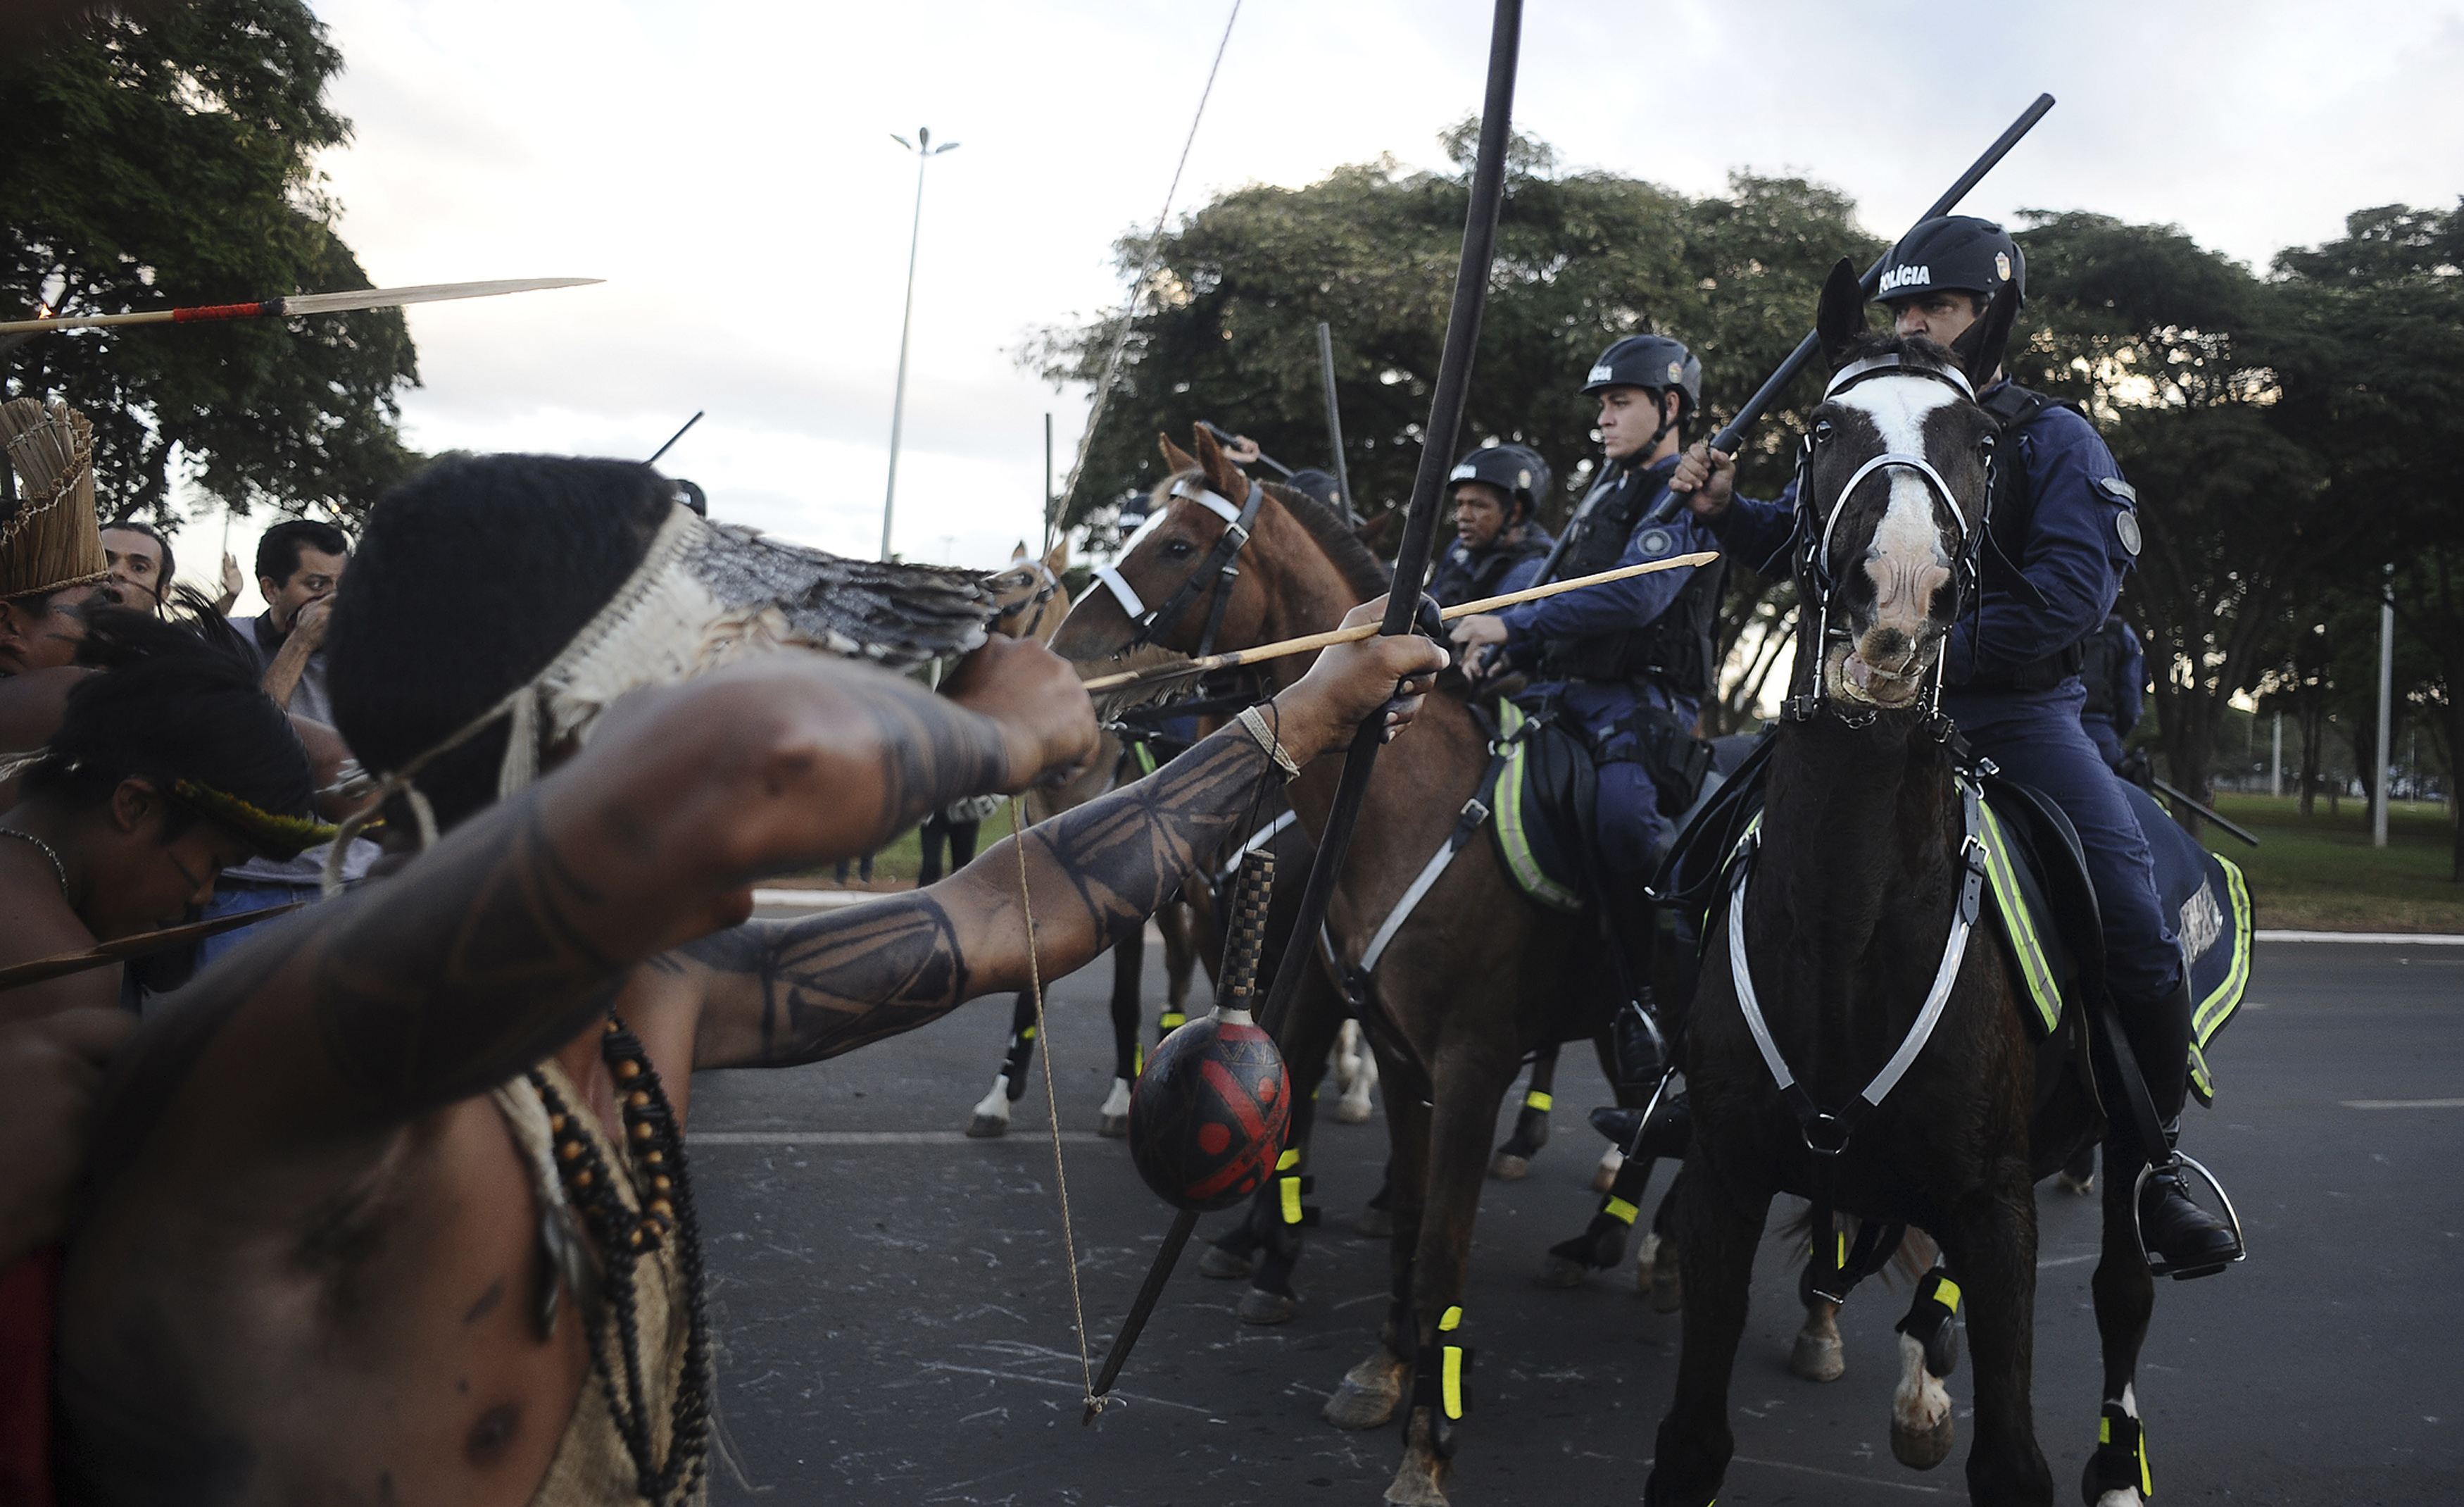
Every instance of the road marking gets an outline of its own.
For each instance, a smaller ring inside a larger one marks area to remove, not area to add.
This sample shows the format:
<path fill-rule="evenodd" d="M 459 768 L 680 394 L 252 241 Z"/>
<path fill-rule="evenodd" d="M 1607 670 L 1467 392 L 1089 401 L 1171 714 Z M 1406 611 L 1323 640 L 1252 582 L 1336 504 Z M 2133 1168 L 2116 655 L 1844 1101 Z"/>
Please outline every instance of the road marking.
<path fill-rule="evenodd" d="M 2089 1253 L 2041 1259 L 2036 1264 L 2039 1271 L 2074 1265 L 2100 1259 L 2101 1252 L 2089 1252 Z"/>
<path fill-rule="evenodd" d="M 780 1131 L 690 1132 L 686 1140 L 689 1146 L 722 1145 L 798 1145 L 837 1147 L 919 1145 L 957 1145 L 1002 1140 L 1006 1138 L 970 1138 L 957 1131 Z M 1060 1138 L 1065 1143 L 1089 1144 L 1108 1139 L 1089 1132 L 1064 1132 Z M 1041 1148 L 1050 1145 L 1050 1132 L 1022 1131 L 1016 1140 Z"/>
<path fill-rule="evenodd" d="M 2343 1107 L 2360 1110 L 2449 1109 L 2464 1108 L 2464 1097 L 2417 1099 L 2358 1099 L 2342 1101 Z"/>
<path fill-rule="evenodd" d="M 2258 942 L 2379 944 L 2406 944 L 2429 946 L 2464 946 L 2464 934 L 2417 934 L 2376 932 L 2337 932 L 2296 930 L 2259 929 L 2254 934 Z"/>

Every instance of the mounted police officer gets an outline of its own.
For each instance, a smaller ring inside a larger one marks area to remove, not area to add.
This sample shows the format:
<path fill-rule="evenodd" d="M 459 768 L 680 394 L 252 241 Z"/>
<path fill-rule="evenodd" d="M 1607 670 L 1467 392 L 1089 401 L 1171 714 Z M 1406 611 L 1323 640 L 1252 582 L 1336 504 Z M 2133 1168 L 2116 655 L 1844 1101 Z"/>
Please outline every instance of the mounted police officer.
<path fill-rule="evenodd" d="M 2011 777 L 2040 790 L 2067 813 L 2081 839 L 2104 926 L 2108 986 L 2169 1141 L 2186 1097 L 2192 1004 L 2178 939 L 2158 898 L 2150 847 L 2121 787 L 2082 726 L 2081 645 L 2110 615 L 2123 573 L 2132 567 L 2142 543 L 2135 496 L 2107 447 L 2079 411 L 1997 376 L 1978 400 L 2003 423 L 2006 439 L 1991 505 L 1982 603 L 1952 630 L 1945 653 L 1947 710 L 1969 743 Z M 2005 285 L 2023 295 L 2025 271 L 2019 248 L 1997 224 L 1969 216 L 1943 216 L 1921 223 L 1894 248 L 1880 286 L 1899 334 L 1949 346 Z M 2139 1205 L 2143 1238 L 2169 1270 L 2191 1275 L 2219 1269 L 2239 1251 L 2230 1228 L 2188 1198 L 2165 1147 L 2136 1146 L 2127 1116 L 2117 1114 L 2107 1162 L 2115 1176 L 2144 1162 L 2158 1162 Z M 1781 569 L 1793 534 L 1793 491 L 1774 502 L 1733 497 L 1733 458 L 1697 445 L 1671 480 L 1738 558 Z"/>
<path fill-rule="evenodd" d="M 1466 455 L 1448 476 L 1448 499 L 1453 507 L 1457 539 L 1441 557 L 1426 591 L 1443 608 L 1507 593 L 1533 584 L 1555 541 L 1533 520 L 1537 506 L 1549 494 L 1553 473 L 1537 452 L 1519 444 L 1482 447 Z"/>
<path fill-rule="evenodd" d="M 1613 877 L 1644 883 L 1708 764 L 1693 733 L 1701 699 L 1711 688 L 1714 623 L 1722 571 L 1683 566 L 1458 620 L 1451 635 L 1460 646 L 1501 648 L 1507 661 L 1535 675 L 1517 701 L 1550 707 L 1583 733 L 1598 765 L 1596 849 Z M 1683 426 L 1700 407 L 1702 366 L 1681 342 L 1659 335 L 1637 335 L 1617 342 L 1592 366 L 1583 392 L 1596 397 L 1605 459 L 1600 478 L 1576 509 L 1565 539 L 1531 583 L 1542 584 L 1717 546 L 1703 525 L 1682 510 L 1665 524 L 1647 521 L 1677 465 Z"/>
<path fill-rule="evenodd" d="M 2120 614 L 2109 614 L 2101 628 L 2082 642 L 2079 674 L 2084 692 L 2081 718 L 2083 727 L 2109 766 L 2120 772 L 2124 761 L 2124 743 L 2142 720 L 2145 659 L 2139 638 Z"/>

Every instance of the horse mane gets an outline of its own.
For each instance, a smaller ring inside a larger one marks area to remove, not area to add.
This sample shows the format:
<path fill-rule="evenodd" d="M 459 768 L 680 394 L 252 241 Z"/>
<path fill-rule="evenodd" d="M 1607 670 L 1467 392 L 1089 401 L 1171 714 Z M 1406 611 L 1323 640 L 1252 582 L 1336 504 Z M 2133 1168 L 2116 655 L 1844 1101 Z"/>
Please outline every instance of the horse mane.
<path fill-rule="evenodd" d="M 1358 537 L 1352 526 L 1323 503 L 1297 489 L 1275 482 L 1265 482 L 1266 492 L 1299 521 L 1329 557 L 1347 583 L 1364 601 L 1385 593 L 1392 583 L 1389 570 Z"/>

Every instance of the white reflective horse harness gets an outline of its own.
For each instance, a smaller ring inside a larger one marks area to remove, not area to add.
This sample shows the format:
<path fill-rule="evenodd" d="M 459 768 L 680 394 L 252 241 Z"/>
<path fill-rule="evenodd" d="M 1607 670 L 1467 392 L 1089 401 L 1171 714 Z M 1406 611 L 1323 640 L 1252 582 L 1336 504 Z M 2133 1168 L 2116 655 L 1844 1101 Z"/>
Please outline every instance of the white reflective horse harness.
<path fill-rule="evenodd" d="M 1200 657 L 1210 654 L 1240 570 L 1237 562 L 1252 532 L 1265 499 L 1264 484 L 1252 479 L 1245 500 L 1238 507 L 1196 477 L 1184 477 L 1172 484 L 1168 495 L 1193 501 L 1221 517 L 1226 527 L 1211 550 L 1167 600 L 1150 609 L 1114 565 L 1096 568 L 1093 581 L 1111 592 L 1133 623 L 1133 636 L 1116 652 L 1124 653 L 1147 644 L 1169 632 L 1199 593 L 1213 588 L 1207 618 L 1195 652 Z"/>
<path fill-rule="evenodd" d="M 1862 1115 L 1881 1104 L 1903 1077 L 1933 1034 L 1956 983 L 1971 933 L 1980 915 L 1987 870 L 1982 789 L 1974 777 L 1963 770 L 1956 775 L 1962 805 L 1964 834 L 1958 856 L 1961 865 L 1960 889 L 1944 952 L 1918 1015 L 1884 1066 L 1848 1104 L 1837 1110 L 1823 1108 L 1794 1075 L 1771 1035 L 1753 985 L 1745 932 L 1744 906 L 1752 861 L 1760 847 L 1760 818 L 1740 840 L 1731 857 L 1727 938 L 1731 980 L 1739 1010 L 1763 1059 L 1797 1124 L 1811 1160 L 1810 1195 L 1815 1241 L 1810 1274 L 1812 1290 L 1832 1302 L 1843 1302 L 1853 1282 L 1844 1278 L 1845 1261 L 1836 1242 L 1828 1237 L 1836 1211 L 1837 1161 Z"/>

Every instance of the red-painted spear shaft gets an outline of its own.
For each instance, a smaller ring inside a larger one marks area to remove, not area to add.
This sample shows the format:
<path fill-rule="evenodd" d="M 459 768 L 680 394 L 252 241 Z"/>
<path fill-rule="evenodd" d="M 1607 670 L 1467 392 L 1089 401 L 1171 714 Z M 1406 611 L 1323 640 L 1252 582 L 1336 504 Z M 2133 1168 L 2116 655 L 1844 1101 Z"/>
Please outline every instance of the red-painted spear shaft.
<path fill-rule="evenodd" d="M 530 278 L 455 283 L 297 295 L 246 302 L 109 314 L 0 321 L 0 336 L 34 334 L 77 329 L 288 317 L 459 299 L 594 284 L 599 278 Z"/>

